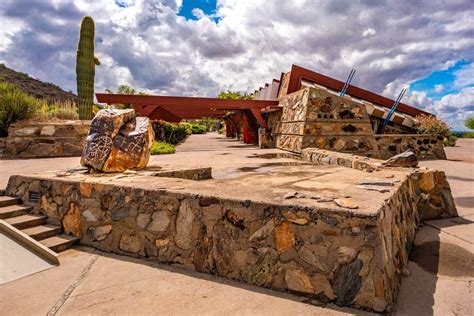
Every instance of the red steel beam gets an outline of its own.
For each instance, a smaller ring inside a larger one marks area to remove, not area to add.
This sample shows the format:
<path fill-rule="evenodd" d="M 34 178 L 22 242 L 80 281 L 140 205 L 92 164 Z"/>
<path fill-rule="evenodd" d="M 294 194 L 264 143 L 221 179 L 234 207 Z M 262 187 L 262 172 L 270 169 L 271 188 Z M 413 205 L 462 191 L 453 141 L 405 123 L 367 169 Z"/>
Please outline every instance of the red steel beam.
<path fill-rule="evenodd" d="M 187 106 L 207 108 L 216 108 L 225 109 L 230 108 L 234 109 L 236 108 L 240 109 L 261 108 L 273 105 L 278 105 L 278 100 L 249 100 L 227 99 L 212 98 L 190 97 L 166 96 L 131 95 L 115 94 L 107 94 L 97 93 L 96 96 L 98 102 L 111 104 L 115 103 L 130 104 L 143 104 L 159 106 L 167 106 L 178 107 Z"/>
<path fill-rule="evenodd" d="M 288 94 L 298 91 L 300 89 L 301 81 L 304 79 L 340 92 L 345 83 L 343 82 L 296 65 L 292 65 L 291 73 L 287 91 Z M 395 101 L 361 88 L 351 85 L 350 84 L 347 90 L 347 94 L 354 97 L 362 99 L 387 108 L 391 108 Z M 433 114 L 412 107 L 403 103 L 398 104 L 397 111 L 413 116 L 419 115 L 421 114 L 433 116 Z"/>

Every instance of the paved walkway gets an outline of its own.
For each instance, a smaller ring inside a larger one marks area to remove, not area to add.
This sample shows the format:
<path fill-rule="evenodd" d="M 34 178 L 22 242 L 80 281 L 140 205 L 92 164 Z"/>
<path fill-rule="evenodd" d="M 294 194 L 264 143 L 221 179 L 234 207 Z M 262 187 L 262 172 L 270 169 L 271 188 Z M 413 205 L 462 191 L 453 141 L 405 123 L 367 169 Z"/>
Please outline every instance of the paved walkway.
<path fill-rule="evenodd" d="M 0 315 L 38 315 L 52 313 L 72 315 L 79 314 L 170 314 L 174 315 L 191 314 L 211 314 L 278 315 L 309 314 L 320 315 L 365 314 L 356 310 L 342 309 L 332 305 L 323 308 L 304 303 L 301 298 L 208 275 L 192 272 L 139 259 L 104 253 L 85 247 L 76 247 L 60 254 L 61 266 L 0 286 Z M 449 161 L 424 161 L 423 165 L 445 170 L 451 185 L 460 216 L 459 218 L 428 222 L 420 228 L 409 267 L 412 276 L 402 278 L 397 307 L 397 315 L 473 315 L 472 293 L 474 258 L 474 225 L 474 166 L 467 157 L 474 155 L 474 140 L 467 140 L 454 149 L 447 148 Z M 223 170 L 231 165 L 248 164 L 248 159 L 244 162 L 237 157 L 247 157 L 266 154 L 255 158 L 256 165 L 268 162 L 268 158 L 274 157 L 278 150 L 262 150 L 211 134 L 193 136 L 180 146 L 174 155 L 153 157 L 151 164 L 194 165 L 212 165 L 216 175 L 224 176 Z M 14 160 L 0 160 L 0 185 L 4 187 L 10 174 L 69 168 L 79 164 L 79 158 Z"/>

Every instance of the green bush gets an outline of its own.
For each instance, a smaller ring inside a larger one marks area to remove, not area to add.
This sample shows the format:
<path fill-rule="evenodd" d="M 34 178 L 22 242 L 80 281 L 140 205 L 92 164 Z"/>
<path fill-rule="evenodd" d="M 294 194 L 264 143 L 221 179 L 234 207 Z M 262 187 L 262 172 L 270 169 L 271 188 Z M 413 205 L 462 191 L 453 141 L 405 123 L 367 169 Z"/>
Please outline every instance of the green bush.
<path fill-rule="evenodd" d="M 192 129 L 192 134 L 203 134 L 207 132 L 207 127 L 204 125 L 199 124 L 195 123 L 191 123 Z"/>
<path fill-rule="evenodd" d="M 0 136 L 7 136 L 9 126 L 17 121 L 31 118 L 35 115 L 36 111 L 44 105 L 43 102 L 25 94 L 22 90 L 15 86 L 7 83 L 0 83 Z"/>
<path fill-rule="evenodd" d="M 180 123 L 179 124 L 179 125 L 185 127 L 186 131 L 186 133 L 188 136 L 192 134 L 193 132 L 192 124 L 187 122 L 182 122 Z"/>
<path fill-rule="evenodd" d="M 154 155 L 172 154 L 175 153 L 176 149 L 175 146 L 172 145 L 165 142 L 158 141 L 154 141 L 151 148 L 151 154 Z"/>
<path fill-rule="evenodd" d="M 220 134 L 225 134 L 226 130 L 225 131 L 225 127 L 223 127 L 219 129 L 218 132 Z"/>
<path fill-rule="evenodd" d="M 465 138 L 474 138 L 474 132 L 468 132 L 464 133 L 462 137 Z"/>
<path fill-rule="evenodd" d="M 187 127 L 181 124 L 171 123 L 161 120 L 153 121 L 153 125 L 155 134 L 155 140 L 164 142 L 175 145 L 179 143 L 185 139 L 188 135 L 187 131 Z"/>

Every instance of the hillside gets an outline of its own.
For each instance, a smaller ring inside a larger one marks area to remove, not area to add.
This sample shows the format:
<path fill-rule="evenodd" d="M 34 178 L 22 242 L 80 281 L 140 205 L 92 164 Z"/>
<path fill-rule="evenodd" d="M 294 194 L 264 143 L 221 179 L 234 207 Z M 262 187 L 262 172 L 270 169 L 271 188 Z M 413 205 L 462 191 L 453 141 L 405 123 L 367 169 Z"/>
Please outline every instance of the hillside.
<path fill-rule="evenodd" d="M 41 99 L 45 99 L 50 102 L 71 100 L 78 104 L 78 100 L 77 96 L 70 92 L 66 92 L 56 85 L 35 79 L 24 73 L 18 72 L 5 66 L 4 64 L 0 64 L 0 82 L 7 82 L 15 85 L 19 87 L 26 93 L 34 97 Z"/>

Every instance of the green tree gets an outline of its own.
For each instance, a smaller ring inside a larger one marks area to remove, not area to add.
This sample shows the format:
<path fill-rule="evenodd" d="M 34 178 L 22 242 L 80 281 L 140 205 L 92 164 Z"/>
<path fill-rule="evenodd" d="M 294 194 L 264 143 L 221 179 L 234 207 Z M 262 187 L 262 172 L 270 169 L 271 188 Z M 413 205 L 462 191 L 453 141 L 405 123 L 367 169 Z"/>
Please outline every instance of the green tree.
<path fill-rule="evenodd" d="M 232 91 L 229 90 L 225 91 L 221 91 L 217 96 L 217 98 L 228 99 L 241 99 L 248 100 L 253 99 L 253 96 L 250 95 L 246 93 L 242 93 L 238 91 Z"/>
<path fill-rule="evenodd" d="M 473 117 L 470 116 L 465 119 L 464 124 L 467 128 L 472 129 L 474 129 L 474 117 Z"/>

